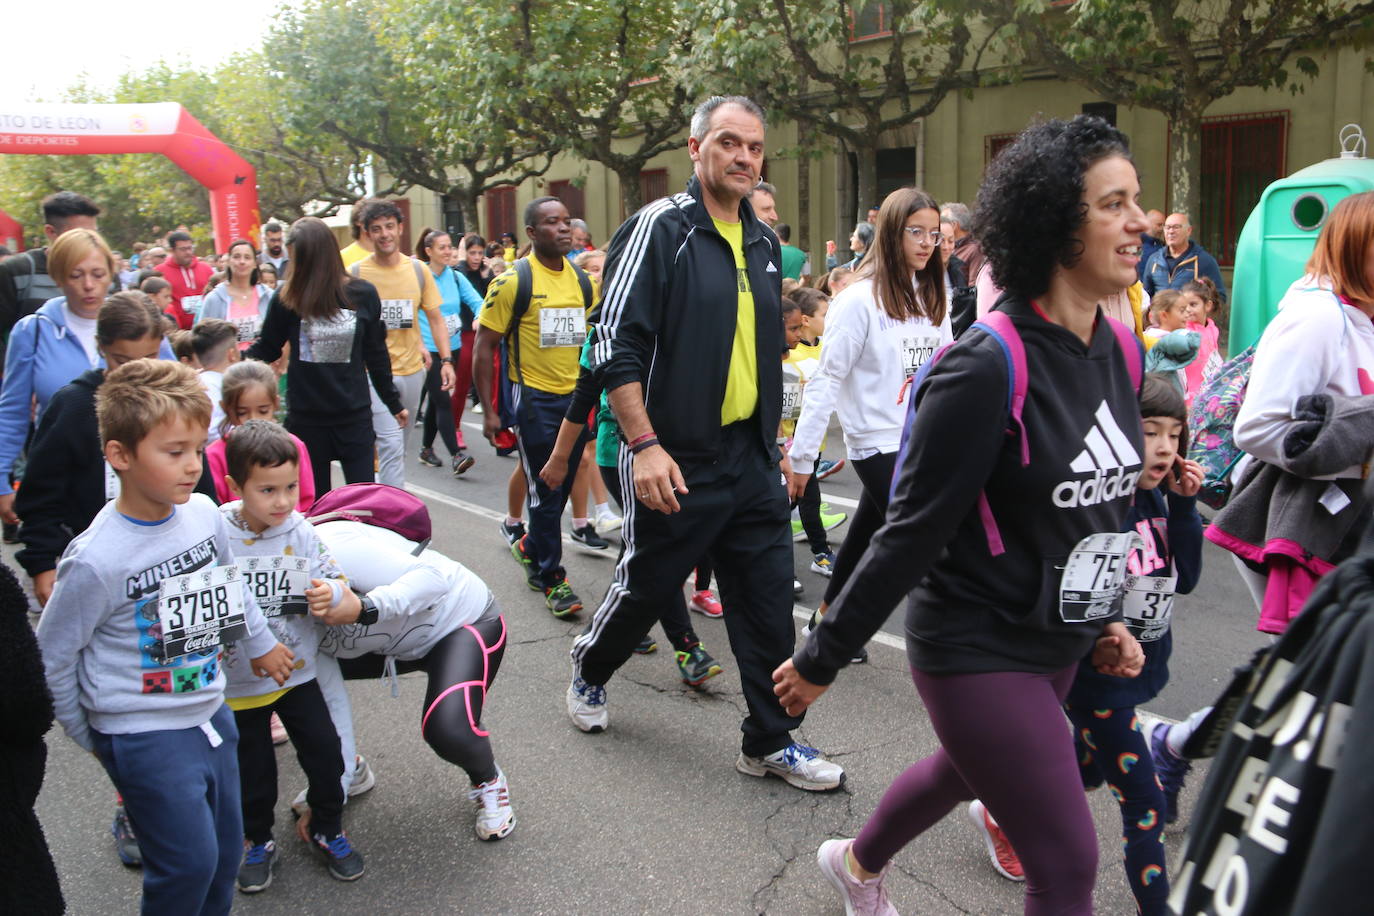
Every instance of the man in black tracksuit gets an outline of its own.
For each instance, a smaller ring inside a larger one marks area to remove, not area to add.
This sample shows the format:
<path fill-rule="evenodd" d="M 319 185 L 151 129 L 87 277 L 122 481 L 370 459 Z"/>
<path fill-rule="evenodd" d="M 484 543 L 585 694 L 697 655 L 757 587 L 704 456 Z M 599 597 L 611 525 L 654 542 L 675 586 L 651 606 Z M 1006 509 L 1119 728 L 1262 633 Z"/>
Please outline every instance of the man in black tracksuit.
<path fill-rule="evenodd" d="M 751 776 L 775 775 L 804 790 L 827 790 L 841 785 L 844 770 L 790 738 L 801 717 L 787 716 L 773 697 L 771 673 L 791 652 L 796 638 L 792 613 L 792 553 L 788 501 L 775 440 L 781 412 L 783 335 L 780 306 L 781 252 L 775 234 L 757 219 L 746 198 L 758 180 L 764 141 L 763 113 L 748 99 L 715 97 L 701 104 L 693 118 L 689 147 L 695 170 L 685 192 L 648 204 L 620 228 L 611 242 L 590 356 L 623 432 L 619 469 L 623 487 L 626 547 L 604 600 L 573 647 L 574 678 L 568 693 L 568 712 L 579 729 L 595 733 L 608 726 L 604 685 L 633 650 L 704 552 L 712 557 L 748 710 L 737 769 Z"/>

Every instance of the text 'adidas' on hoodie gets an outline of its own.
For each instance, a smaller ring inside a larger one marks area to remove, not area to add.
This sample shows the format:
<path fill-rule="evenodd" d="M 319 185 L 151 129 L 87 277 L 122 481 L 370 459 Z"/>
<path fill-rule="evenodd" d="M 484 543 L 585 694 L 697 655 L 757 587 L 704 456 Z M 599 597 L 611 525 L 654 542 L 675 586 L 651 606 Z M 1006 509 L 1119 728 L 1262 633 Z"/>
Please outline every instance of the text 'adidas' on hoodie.
<path fill-rule="evenodd" d="M 887 519 L 821 624 L 792 658 L 799 672 L 812 683 L 827 684 L 908 592 L 907 645 L 911 666 L 928 674 L 1012 671 L 1051 673 L 1072 665 L 1090 650 L 1103 625 L 1119 615 L 1076 624 L 1062 621 L 1059 592 L 1064 564 L 1077 543 L 1089 534 L 1120 532 L 1140 475 L 1143 438 L 1136 391 L 1114 331 L 1100 314 L 1090 344 L 1041 316 L 1031 304 L 1007 294 L 997 307 L 1011 317 L 1024 343 L 1028 372 L 1023 422 L 1029 441 L 1029 466 L 1022 467 L 1020 438 L 1008 435 L 1008 364 L 997 340 L 979 328 L 971 328 L 934 367 L 916 396 L 918 405 L 906 455 L 898 468 Z M 993 557 L 978 508 L 979 494 L 985 492 L 1006 551 Z"/>

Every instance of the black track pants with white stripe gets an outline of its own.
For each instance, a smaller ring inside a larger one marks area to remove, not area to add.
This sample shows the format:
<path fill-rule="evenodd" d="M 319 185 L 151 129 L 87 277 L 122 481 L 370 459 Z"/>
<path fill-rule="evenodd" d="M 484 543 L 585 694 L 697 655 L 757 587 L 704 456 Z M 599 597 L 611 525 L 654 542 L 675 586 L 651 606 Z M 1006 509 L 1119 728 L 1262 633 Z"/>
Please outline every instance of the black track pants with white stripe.
<path fill-rule="evenodd" d="M 688 492 L 677 495 L 682 511 L 669 515 L 648 510 L 634 498 L 630 452 L 622 445 L 620 465 L 626 546 L 606 596 L 572 649 L 574 670 L 590 684 L 604 685 L 626 660 L 704 554 L 711 557 L 725 615 L 724 620 L 749 712 L 742 725 L 744 753 L 761 757 L 791 744 L 790 732 L 802 719 L 785 714 L 773 693 L 772 671 L 794 652 L 795 628 L 792 612 L 793 561 L 789 502 L 779 468 L 765 457 L 755 420 L 726 426 L 717 462 L 680 463 Z"/>

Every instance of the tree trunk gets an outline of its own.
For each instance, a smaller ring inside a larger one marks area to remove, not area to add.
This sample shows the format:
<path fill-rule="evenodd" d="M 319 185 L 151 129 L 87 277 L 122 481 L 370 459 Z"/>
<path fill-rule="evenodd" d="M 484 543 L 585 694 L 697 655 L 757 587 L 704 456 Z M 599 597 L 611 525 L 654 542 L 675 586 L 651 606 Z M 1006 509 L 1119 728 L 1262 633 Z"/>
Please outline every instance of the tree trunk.
<path fill-rule="evenodd" d="M 811 250 L 811 215 L 810 194 L 811 190 L 810 171 L 812 163 L 810 152 L 814 134 L 810 127 L 799 123 L 798 145 L 800 149 L 798 160 L 797 202 L 798 214 L 794 236 L 795 244 L 811 257 L 813 274 L 817 269 L 816 264 L 824 265 L 823 256 L 818 262 L 815 255 Z"/>
<path fill-rule="evenodd" d="M 466 232 L 470 233 L 481 234 L 481 226 L 479 216 L 479 208 L 477 203 L 480 193 L 471 188 L 463 187 L 453 187 L 449 193 L 458 203 Z"/>
<path fill-rule="evenodd" d="M 877 167 L 876 162 L 877 136 L 866 138 L 866 145 L 855 150 L 857 161 L 857 192 L 856 221 L 861 221 L 866 217 L 868 209 L 881 204 L 877 197 Z"/>
<path fill-rule="evenodd" d="M 625 219 L 630 217 L 640 209 L 644 204 L 640 179 L 640 169 L 638 165 L 631 164 L 621 166 L 615 169 L 619 182 Z"/>
<path fill-rule="evenodd" d="M 1201 115 L 1189 111 L 1169 120 L 1169 211 L 1187 214 L 1191 222 L 1196 224 L 1199 219 L 1201 151 Z"/>

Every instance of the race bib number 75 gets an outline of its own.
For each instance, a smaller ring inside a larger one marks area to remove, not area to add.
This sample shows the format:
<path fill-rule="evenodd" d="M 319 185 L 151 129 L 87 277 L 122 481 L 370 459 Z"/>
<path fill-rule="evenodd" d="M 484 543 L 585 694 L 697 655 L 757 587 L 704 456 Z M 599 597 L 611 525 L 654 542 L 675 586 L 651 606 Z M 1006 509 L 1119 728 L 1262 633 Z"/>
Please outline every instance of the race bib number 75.
<path fill-rule="evenodd" d="M 161 581 L 158 602 L 158 614 L 162 629 L 163 657 L 170 659 L 193 653 L 210 651 L 248 634 L 244 614 L 243 582 L 239 568 L 234 565 L 213 567 L 181 576 L 170 577 Z"/>
<path fill-rule="evenodd" d="M 1141 539 L 1133 532 L 1094 534 L 1082 539 L 1076 546 L 1064 566 L 1060 589 L 1060 614 L 1063 621 L 1069 623 L 1082 623 L 1112 615 L 1121 603 L 1127 571 L 1126 558 L 1130 551 L 1142 545 Z"/>

